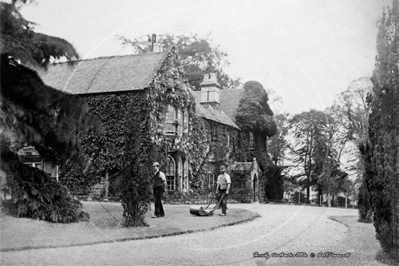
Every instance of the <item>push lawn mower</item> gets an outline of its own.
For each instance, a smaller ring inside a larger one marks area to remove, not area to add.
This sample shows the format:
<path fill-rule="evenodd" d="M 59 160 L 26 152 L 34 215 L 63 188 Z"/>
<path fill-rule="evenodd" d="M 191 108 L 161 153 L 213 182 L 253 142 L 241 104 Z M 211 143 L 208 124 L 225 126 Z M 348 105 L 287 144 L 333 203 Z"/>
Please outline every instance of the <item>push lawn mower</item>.
<path fill-rule="evenodd" d="M 213 208 L 209 210 L 207 210 L 209 206 L 213 200 L 215 196 L 215 193 L 207 206 L 206 206 L 205 210 L 202 206 L 198 209 L 194 208 L 191 206 L 190 207 L 190 214 L 198 216 L 212 216 L 215 210 L 217 209 L 221 202 L 224 196 L 223 194 L 219 201 L 217 205 Z"/>

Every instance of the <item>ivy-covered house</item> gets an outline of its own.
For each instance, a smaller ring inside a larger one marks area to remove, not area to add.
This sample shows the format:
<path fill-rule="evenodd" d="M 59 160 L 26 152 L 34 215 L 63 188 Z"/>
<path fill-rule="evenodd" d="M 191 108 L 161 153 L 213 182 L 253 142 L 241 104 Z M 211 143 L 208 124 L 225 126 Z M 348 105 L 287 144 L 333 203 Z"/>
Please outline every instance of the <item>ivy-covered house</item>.
<path fill-rule="evenodd" d="M 262 146 L 262 150 L 266 151 L 266 137 L 261 134 L 255 135 L 248 129 L 239 127 L 237 123 L 237 114 L 245 94 L 245 89 L 227 90 L 220 87 L 215 74 L 206 74 L 201 85 L 201 91 L 192 91 L 185 79 L 174 47 L 166 51 L 145 54 L 105 57 L 78 61 L 73 64 L 60 63 L 49 66 L 48 71 L 40 73 L 43 81 L 48 85 L 68 93 L 78 95 L 87 101 L 91 113 L 102 122 L 104 129 L 102 133 L 89 132 L 80 135 L 81 145 L 92 162 L 91 169 L 95 169 L 95 175 L 90 175 L 72 165 L 64 166 L 60 171 L 60 180 L 74 192 L 83 187 L 96 187 L 108 198 L 108 192 L 117 194 L 120 190 L 118 183 L 118 176 L 130 162 L 142 169 L 141 174 L 150 177 L 152 173 L 152 161 L 159 161 L 167 179 L 168 191 L 184 191 L 208 188 L 213 192 L 220 163 L 228 163 L 234 190 L 244 189 L 253 193 L 253 200 L 258 201 L 260 169 L 256 161 L 258 146 Z M 99 179 L 87 177 L 101 177 L 104 186 L 98 186 Z"/>

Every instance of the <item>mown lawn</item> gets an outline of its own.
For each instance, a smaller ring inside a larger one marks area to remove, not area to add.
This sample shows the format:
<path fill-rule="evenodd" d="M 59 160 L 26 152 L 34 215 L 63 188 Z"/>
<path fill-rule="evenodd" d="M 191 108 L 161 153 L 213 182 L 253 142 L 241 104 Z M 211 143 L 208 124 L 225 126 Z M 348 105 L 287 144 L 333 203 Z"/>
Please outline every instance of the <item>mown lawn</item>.
<path fill-rule="evenodd" d="M 230 208 L 228 211 L 228 216 L 222 217 L 217 215 L 222 210 L 216 210 L 214 216 L 202 217 L 191 215 L 189 211 L 189 205 L 164 205 L 166 217 L 154 219 L 151 218 L 153 209 L 146 214 L 146 221 L 149 226 L 136 228 L 126 228 L 122 226 L 123 217 L 121 203 L 89 202 L 83 202 L 84 206 L 84 211 L 88 212 L 90 216 L 90 221 L 70 224 L 58 224 L 42 221 L 24 218 L 17 218 L 1 214 L 1 236 L 0 247 L 1 251 L 18 250 L 38 248 L 60 247 L 133 240 L 195 232 L 199 231 L 215 229 L 224 226 L 232 225 L 252 220 L 259 216 L 258 214 L 242 209 Z"/>

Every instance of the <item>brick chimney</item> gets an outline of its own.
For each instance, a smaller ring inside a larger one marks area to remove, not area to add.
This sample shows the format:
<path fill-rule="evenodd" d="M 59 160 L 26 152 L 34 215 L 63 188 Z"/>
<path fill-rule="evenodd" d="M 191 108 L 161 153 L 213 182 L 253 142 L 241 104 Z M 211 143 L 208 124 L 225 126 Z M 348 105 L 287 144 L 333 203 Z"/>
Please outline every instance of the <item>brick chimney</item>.
<path fill-rule="evenodd" d="M 203 82 L 200 84 L 201 90 L 201 98 L 200 103 L 204 105 L 210 104 L 213 107 L 218 108 L 220 103 L 220 91 L 221 85 L 217 82 L 217 78 L 216 73 L 209 73 L 211 74 L 206 74 L 205 73 Z"/>

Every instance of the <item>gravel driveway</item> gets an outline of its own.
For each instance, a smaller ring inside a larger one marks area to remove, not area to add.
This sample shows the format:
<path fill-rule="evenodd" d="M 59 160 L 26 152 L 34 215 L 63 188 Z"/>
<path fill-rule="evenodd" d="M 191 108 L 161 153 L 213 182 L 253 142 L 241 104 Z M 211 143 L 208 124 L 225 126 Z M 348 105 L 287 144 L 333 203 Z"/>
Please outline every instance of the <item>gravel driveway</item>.
<path fill-rule="evenodd" d="M 300 206 L 254 204 L 250 205 L 239 204 L 235 205 L 229 204 L 230 209 L 237 208 L 246 209 L 260 214 L 262 218 L 246 223 L 215 230 L 169 237 L 75 247 L 33 250 L 0 253 L 2 265 L 150 265 L 306 265 L 384 265 L 375 262 L 373 258 L 378 249 L 378 244 L 374 237 L 372 225 L 368 223 L 361 235 L 366 234 L 372 246 L 368 247 L 375 254 L 364 254 L 358 247 L 356 239 L 352 239 L 356 232 L 357 224 L 352 227 L 340 222 L 340 216 L 353 221 L 357 216 L 357 210 Z M 316 254 L 314 258 L 310 257 L 312 253 Z M 266 258 L 274 253 L 274 257 Z M 329 219 L 332 215 L 335 220 Z M 331 256 L 344 256 L 334 258 Z M 286 256 L 296 256 L 291 258 Z"/>

